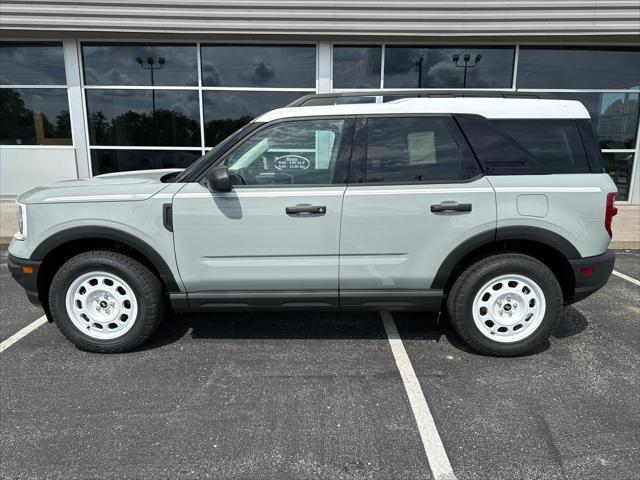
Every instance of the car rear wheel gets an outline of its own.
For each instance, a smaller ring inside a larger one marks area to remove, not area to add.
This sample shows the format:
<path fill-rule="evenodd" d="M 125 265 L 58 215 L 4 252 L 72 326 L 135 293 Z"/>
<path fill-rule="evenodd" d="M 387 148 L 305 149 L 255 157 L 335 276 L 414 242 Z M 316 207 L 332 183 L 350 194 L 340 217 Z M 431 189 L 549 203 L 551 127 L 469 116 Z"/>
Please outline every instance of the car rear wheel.
<path fill-rule="evenodd" d="M 65 336 L 81 349 L 90 351 L 107 353 L 128 351 L 140 345 L 152 334 L 162 320 L 163 306 L 162 285 L 158 278 L 145 265 L 130 257 L 113 251 L 91 251 L 77 255 L 66 262 L 58 271 L 53 278 L 49 294 L 49 303 L 53 319 Z"/>
<path fill-rule="evenodd" d="M 542 349 L 562 313 L 563 298 L 560 286 L 556 278 L 546 265 L 524 254 L 495 254 L 478 261 L 462 272 L 451 288 L 447 301 L 447 308 L 453 327 L 466 344 L 480 353 L 499 356 L 511 356 L 527 354 Z"/>

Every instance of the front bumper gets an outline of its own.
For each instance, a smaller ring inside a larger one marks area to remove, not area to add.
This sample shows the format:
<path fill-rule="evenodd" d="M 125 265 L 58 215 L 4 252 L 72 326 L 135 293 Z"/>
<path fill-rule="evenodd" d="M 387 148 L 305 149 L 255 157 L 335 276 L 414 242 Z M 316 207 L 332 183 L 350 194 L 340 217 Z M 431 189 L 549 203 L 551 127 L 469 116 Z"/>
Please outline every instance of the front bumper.
<path fill-rule="evenodd" d="M 596 256 L 578 259 L 570 259 L 569 261 L 574 273 L 575 283 L 575 289 L 573 298 L 567 303 L 574 303 L 583 299 L 594 293 L 606 284 L 613 270 L 615 261 L 615 252 L 611 250 L 607 250 L 604 254 Z M 585 270 L 591 269 L 591 275 L 585 275 Z"/>
<path fill-rule="evenodd" d="M 40 303 L 37 286 L 37 279 L 38 271 L 42 262 L 19 258 L 10 254 L 8 255 L 7 264 L 12 276 L 25 290 L 27 297 L 31 303 L 39 305 Z M 23 267 L 31 267 L 31 273 L 27 273 Z"/>

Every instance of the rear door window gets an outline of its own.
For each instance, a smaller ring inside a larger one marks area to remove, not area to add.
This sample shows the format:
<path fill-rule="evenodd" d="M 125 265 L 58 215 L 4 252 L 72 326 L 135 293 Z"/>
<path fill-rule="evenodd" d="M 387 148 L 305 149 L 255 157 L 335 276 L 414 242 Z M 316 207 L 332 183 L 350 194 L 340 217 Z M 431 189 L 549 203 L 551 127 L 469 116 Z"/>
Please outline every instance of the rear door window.
<path fill-rule="evenodd" d="M 460 180 L 460 168 L 462 152 L 454 137 L 441 117 L 372 117 L 367 120 L 366 163 L 366 183 L 422 183 Z"/>

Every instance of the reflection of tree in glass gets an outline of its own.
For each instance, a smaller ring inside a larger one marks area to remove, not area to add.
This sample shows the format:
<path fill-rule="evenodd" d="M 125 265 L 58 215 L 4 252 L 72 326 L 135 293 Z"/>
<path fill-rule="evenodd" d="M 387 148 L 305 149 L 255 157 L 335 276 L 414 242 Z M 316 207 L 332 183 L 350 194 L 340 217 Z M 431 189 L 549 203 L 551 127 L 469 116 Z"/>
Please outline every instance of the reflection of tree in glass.
<path fill-rule="evenodd" d="M 71 144 L 70 119 L 69 112 L 65 110 L 60 111 L 56 117 L 54 125 L 48 118 L 45 113 L 27 108 L 21 92 L 10 89 L 0 89 L 0 110 L 1 114 L 0 129 L 0 139 L 9 144 Z M 46 96 L 42 99 L 46 102 Z"/>
<path fill-rule="evenodd" d="M 210 121 L 205 124 L 205 129 L 206 147 L 212 147 L 251 121 L 254 117 L 245 115 L 234 119 L 231 118 L 221 119 Z"/>
<path fill-rule="evenodd" d="M 90 139 L 93 145 L 127 145 L 150 146 L 196 146 L 200 144 L 200 130 L 198 122 L 187 117 L 182 113 L 173 110 L 159 109 L 154 113 L 143 113 L 128 111 L 114 118 L 109 122 L 103 112 L 99 111 L 91 114 L 89 120 Z"/>

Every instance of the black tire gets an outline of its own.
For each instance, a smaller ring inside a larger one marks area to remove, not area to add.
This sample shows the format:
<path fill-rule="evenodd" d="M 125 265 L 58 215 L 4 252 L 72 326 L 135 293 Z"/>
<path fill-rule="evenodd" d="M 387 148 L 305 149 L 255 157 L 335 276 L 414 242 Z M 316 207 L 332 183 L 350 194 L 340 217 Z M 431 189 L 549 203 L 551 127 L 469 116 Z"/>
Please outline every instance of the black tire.
<path fill-rule="evenodd" d="M 102 353 L 113 353 L 130 351 L 143 343 L 156 329 L 162 320 L 164 309 L 163 287 L 158 277 L 140 262 L 126 255 L 111 251 L 88 251 L 75 256 L 62 265 L 53 278 L 49 293 L 49 304 L 53 320 L 64 335 L 79 348 L 83 350 Z M 137 302 L 137 316 L 128 320 L 135 323 L 121 337 L 110 339 L 97 339 L 86 334 L 73 323 L 67 311 L 66 302 L 67 292 L 74 281 L 82 275 L 94 271 L 102 271 L 118 276 L 130 286 Z"/>
<path fill-rule="evenodd" d="M 490 256 L 477 261 L 464 270 L 454 282 L 447 299 L 447 308 L 451 324 L 459 336 L 467 345 L 478 353 L 494 356 L 515 356 L 524 355 L 539 351 L 548 343 L 549 336 L 562 315 L 563 307 L 563 296 L 561 288 L 555 276 L 546 265 L 532 257 L 517 253 L 505 253 Z M 501 343 L 485 336 L 479 329 L 474 320 L 473 313 L 473 302 L 479 290 L 493 279 L 501 276 L 514 274 L 529 278 L 535 282 L 542 291 L 546 305 L 545 313 L 538 327 L 525 338 L 509 343 Z"/>

